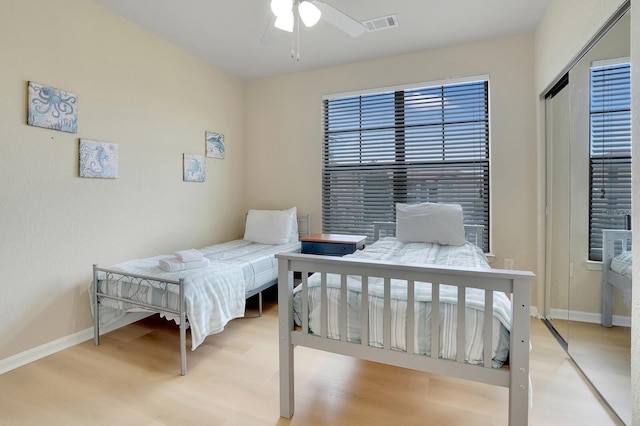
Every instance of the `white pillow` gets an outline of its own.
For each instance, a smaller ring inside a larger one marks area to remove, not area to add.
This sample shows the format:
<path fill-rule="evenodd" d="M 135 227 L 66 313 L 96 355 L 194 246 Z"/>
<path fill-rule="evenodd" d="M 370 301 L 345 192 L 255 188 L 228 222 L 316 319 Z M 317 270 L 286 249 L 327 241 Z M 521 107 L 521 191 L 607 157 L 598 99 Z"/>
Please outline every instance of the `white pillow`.
<path fill-rule="evenodd" d="M 418 242 L 437 243 L 443 245 L 452 245 L 459 246 L 465 244 L 465 236 L 462 207 L 457 204 L 448 204 L 430 203 L 410 204 L 396 203 L 396 238 L 402 242 Z"/>
<path fill-rule="evenodd" d="M 299 229 L 298 224 L 297 209 L 298 208 L 294 207 L 290 209 L 289 210 L 289 211 L 293 210 L 293 218 L 290 237 L 289 242 L 298 242 L 299 240 Z"/>
<path fill-rule="evenodd" d="M 290 242 L 294 221 L 297 229 L 297 218 L 296 207 L 286 210 L 249 210 L 246 220 L 244 239 L 248 241 L 264 244 L 284 244 Z"/>

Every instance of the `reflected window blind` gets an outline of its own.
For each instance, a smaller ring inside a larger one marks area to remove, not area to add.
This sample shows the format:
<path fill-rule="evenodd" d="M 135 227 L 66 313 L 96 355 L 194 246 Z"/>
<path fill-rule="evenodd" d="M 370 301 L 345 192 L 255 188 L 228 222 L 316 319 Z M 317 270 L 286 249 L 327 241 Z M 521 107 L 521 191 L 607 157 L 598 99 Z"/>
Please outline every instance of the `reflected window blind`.
<path fill-rule="evenodd" d="M 323 100 L 323 151 L 322 198 L 323 232 L 366 235 L 371 242 L 374 221 L 395 221 L 395 204 L 425 202 L 462 204 L 465 223 L 484 225 L 483 250 L 489 252 L 489 148 L 488 81 L 469 82 L 332 98 Z"/>
<path fill-rule="evenodd" d="M 590 73 L 590 196 L 589 219 L 589 260 L 602 261 L 602 229 L 627 229 L 631 210 L 631 146 L 630 67 L 628 62 L 618 64 L 592 67 Z"/>

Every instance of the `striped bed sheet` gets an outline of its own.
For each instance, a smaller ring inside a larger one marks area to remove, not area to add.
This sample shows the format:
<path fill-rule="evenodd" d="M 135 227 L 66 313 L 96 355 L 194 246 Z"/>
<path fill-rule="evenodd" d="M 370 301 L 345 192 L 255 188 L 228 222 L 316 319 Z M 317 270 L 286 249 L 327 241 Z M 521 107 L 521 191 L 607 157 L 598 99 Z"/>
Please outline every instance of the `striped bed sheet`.
<path fill-rule="evenodd" d="M 347 256 L 352 258 L 391 261 L 402 264 L 434 264 L 444 266 L 459 266 L 486 269 L 490 269 L 486 257 L 480 248 L 470 243 L 460 246 L 447 246 L 425 243 L 402 243 L 394 238 L 383 238 L 362 250 Z M 465 362 L 472 364 L 483 364 L 483 341 L 484 291 L 472 288 L 466 288 L 466 333 Z M 457 349 L 456 327 L 457 317 L 457 287 L 440 285 L 440 358 L 455 360 Z M 498 369 L 507 361 L 509 353 L 509 336 L 511 312 L 511 301 L 503 292 L 494 292 L 492 366 Z M 415 353 L 430 355 L 431 313 L 431 284 L 416 282 L 414 317 L 416 326 L 413 335 Z M 407 348 L 406 338 L 407 287 L 405 281 L 391 280 L 391 347 L 403 351 Z M 369 277 L 369 346 L 383 347 L 383 324 L 384 288 L 382 279 Z M 360 343 L 361 339 L 360 309 L 361 303 L 361 277 L 348 276 L 347 341 Z M 337 340 L 341 338 L 338 320 L 340 309 L 340 277 L 334 274 L 327 274 L 327 290 L 328 312 L 327 337 Z M 314 274 L 308 278 L 309 292 L 309 332 L 320 333 L 320 274 Z M 301 324 L 300 286 L 294 290 L 294 319 L 297 325 Z"/>
<path fill-rule="evenodd" d="M 275 283 L 277 279 L 277 260 L 273 255 L 283 252 L 295 253 L 300 251 L 300 242 L 295 242 L 279 245 L 268 245 L 249 242 L 245 240 L 235 240 L 208 246 L 199 249 L 210 262 L 209 267 L 173 272 L 165 272 L 158 267 L 158 260 L 169 256 L 163 255 L 119 263 L 110 268 L 124 273 L 155 277 L 165 280 L 174 280 L 185 279 L 185 294 L 186 310 L 192 337 L 192 350 L 196 349 L 208 335 L 221 332 L 230 320 L 244 316 L 246 294 L 269 283 Z M 179 318 L 175 315 L 162 312 L 162 307 L 179 311 L 179 296 L 177 286 L 153 283 L 143 280 L 132 282 L 124 280 L 110 280 L 107 284 L 104 273 L 98 273 L 98 283 L 100 291 L 107 294 L 132 300 L 132 303 L 103 298 L 100 303 L 100 327 L 108 326 L 114 323 L 128 312 L 151 311 L 135 305 L 135 301 L 157 306 L 161 315 L 178 322 Z"/>

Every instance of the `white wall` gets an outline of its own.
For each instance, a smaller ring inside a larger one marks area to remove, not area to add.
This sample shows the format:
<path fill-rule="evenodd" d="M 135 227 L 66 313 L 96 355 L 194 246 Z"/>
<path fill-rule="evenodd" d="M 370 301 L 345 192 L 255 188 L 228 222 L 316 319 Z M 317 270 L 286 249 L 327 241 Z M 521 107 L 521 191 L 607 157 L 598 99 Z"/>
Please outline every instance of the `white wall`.
<path fill-rule="evenodd" d="M 496 257 L 493 267 L 503 267 L 505 257 L 514 259 L 516 268 L 536 271 L 536 159 L 533 36 L 519 36 L 356 63 L 249 82 L 246 91 L 246 139 L 245 162 L 246 195 L 252 207 L 284 207 L 295 204 L 300 211 L 311 214 L 313 231 L 321 232 L 321 101 L 323 95 L 413 83 L 421 83 L 465 76 L 490 75 L 491 198 L 492 251 Z"/>
<path fill-rule="evenodd" d="M 243 116 L 243 82 L 196 59 L 87 0 L 26 1 L 3 0 L 0 9 L 0 300 L 0 360 L 92 326 L 88 292 L 92 263 L 107 265 L 124 260 L 198 246 L 238 236 L 242 230 L 244 141 Z M 30 80 L 72 92 L 78 96 L 78 132 L 74 134 L 27 126 L 27 84 Z M 119 144 L 119 176 L 116 180 L 78 178 L 78 138 L 90 138 Z M 225 133 L 227 148 L 226 160 L 206 159 L 207 179 L 205 183 L 182 182 L 182 153 L 204 154 L 204 130 Z"/>
<path fill-rule="evenodd" d="M 540 95 L 578 54 L 587 43 L 626 0 L 551 0 L 543 18 L 536 30 L 535 37 L 535 71 L 536 93 Z"/>

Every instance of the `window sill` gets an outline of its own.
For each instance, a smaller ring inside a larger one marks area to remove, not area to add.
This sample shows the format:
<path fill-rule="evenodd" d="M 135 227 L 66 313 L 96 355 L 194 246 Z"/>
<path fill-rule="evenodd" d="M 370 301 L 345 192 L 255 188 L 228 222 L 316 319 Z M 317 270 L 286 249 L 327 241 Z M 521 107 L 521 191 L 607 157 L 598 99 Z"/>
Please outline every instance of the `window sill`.
<path fill-rule="evenodd" d="M 592 261 L 589 260 L 585 261 L 585 266 L 587 270 L 594 271 L 601 271 L 602 269 L 602 262 L 598 261 Z"/>

